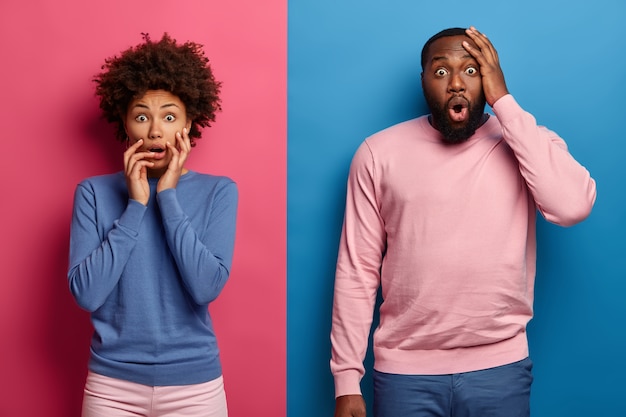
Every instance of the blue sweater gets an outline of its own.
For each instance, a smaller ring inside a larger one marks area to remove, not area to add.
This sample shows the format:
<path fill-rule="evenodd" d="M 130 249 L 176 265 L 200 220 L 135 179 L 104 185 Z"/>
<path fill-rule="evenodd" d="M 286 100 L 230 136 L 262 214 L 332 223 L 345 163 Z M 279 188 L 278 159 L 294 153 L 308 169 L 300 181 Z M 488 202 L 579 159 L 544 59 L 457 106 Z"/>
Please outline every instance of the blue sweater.
<path fill-rule="evenodd" d="M 75 194 L 71 232 L 68 279 L 71 292 L 80 306 L 90 312 L 94 330 L 91 345 L 90 370 L 99 374 L 151 386 L 186 385 L 210 381 L 222 375 L 218 347 L 207 305 L 218 296 L 229 276 L 233 252 L 238 194 L 236 184 L 230 179 L 190 171 L 180 178 L 176 189 L 168 189 L 156 194 L 157 179 L 150 179 L 151 195 L 147 206 L 129 199 L 124 174 L 120 173 L 89 178 L 78 184 Z"/>

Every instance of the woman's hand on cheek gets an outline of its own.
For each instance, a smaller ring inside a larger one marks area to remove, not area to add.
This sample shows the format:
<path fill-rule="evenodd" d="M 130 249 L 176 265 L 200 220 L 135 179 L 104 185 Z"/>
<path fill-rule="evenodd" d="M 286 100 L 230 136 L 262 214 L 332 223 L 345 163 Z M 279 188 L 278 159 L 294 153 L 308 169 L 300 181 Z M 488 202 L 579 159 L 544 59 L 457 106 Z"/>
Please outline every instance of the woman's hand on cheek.
<path fill-rule="evenodd" d="M 182 133 L 178 132 L 176 134 L 176 139 L 177 147 L 167 142 L 166 145 L 172 156 L 167 169 L 158 181 L 157 188 L 157 192 L 159 192 L 169 188 L 175 188 L 181 176 L 184 172 L 184 165 L 189 155 L 191 148 L 190 138 L 189 138 L 187 129 L 185 128 Z"/>
<path fill-rule="evenodd" d="M 137 201 L 144 205 L 148 204 L 150 193 L 149 184 L 147 178 L 147 168 L 151 167 L 154 163 L 143 159 L 147 157 L 152 156 L 152 152 L 136 152 L 144 142 L 141 139 L 127 149 L 124 153 L 124 168 L 129 198 Z"/>

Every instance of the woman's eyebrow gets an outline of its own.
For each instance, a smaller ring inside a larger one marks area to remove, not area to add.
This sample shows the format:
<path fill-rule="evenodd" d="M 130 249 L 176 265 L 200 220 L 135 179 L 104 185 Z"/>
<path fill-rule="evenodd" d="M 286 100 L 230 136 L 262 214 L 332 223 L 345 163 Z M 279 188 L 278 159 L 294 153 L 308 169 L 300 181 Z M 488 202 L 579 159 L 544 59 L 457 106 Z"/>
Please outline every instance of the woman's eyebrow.
<path fill-rule="evenodd" d="M 175 103 L 167 103 L 159 107 L 161 108 L 161 109 L 170 107 L 174 107 L 181 108 Z M 132 109 L 133 108 L 137 107 L 149 109 L 150 107 L 147 105 L 142 103 L 138 103 L 134 105 L 133 105 Z"/>

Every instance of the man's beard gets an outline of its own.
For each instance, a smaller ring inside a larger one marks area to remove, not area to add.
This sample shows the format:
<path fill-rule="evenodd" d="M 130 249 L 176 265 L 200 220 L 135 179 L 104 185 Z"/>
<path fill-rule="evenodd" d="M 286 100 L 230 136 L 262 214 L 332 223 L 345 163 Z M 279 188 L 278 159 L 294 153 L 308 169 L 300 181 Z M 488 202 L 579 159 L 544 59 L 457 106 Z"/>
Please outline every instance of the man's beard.
<path fill-rule="evenodd" d="M 467 141 L 484 122 L 484 110 L 486 102 L 482 95 L 476 102 L 470 102 L 468 106 L 469 115 L 468 119 L 464 125 L 460 127 L 455 128 L 449 116 L 447 103 L 440 107 L 433 98 L 426 94 L 424 95 L 431 112 L 432 118 L 431 124 L 442 134 L 444 142 L 450 144 L 458 144 Z"/>

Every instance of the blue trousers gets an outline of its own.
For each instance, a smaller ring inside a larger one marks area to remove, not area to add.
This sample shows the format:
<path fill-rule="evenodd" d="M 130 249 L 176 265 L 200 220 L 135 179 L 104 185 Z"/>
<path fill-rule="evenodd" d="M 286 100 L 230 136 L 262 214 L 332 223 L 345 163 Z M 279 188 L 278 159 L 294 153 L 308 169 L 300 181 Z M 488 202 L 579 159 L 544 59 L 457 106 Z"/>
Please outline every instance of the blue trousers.
<path fill-rule="evenodd" d="M 374 417 L 530 417 L 530 392 L 532 381 L 532 361 L 527 358 L 518 362 L 484 370 L 448 375 L 402 375 L 382 373 L 374 370 Z"/>

